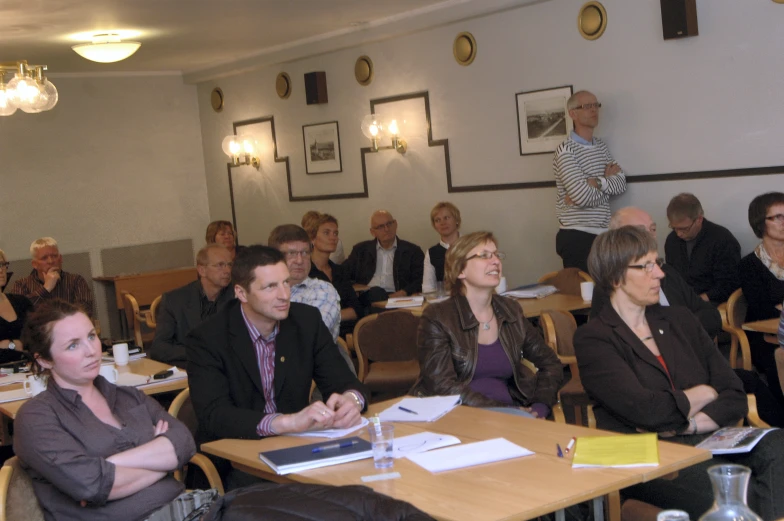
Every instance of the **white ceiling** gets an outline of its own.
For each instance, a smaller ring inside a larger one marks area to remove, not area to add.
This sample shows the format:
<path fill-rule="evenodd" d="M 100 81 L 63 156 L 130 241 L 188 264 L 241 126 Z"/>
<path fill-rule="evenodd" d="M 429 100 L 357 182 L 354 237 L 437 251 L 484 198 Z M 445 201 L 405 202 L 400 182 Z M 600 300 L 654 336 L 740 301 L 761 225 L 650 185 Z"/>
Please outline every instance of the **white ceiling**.
<path fill-rule="evenodd" d="M 203 77 L 229 73 L 230 64 L 243 63 L 265 56 L 268 64 L 275 55 L 296 58 L 290 50 L 299 47 L 310 47 L 319 43 L 326 49 L 324 42 L 331 40 L 356 43 L 359 39 L 350 36 L 362 35 L 365 41 L 391 36 L 389 26 L 397 33 L 421 29 L 423 19 L 431 26 L 479 14 L 501 10 L 532 2 L 525 0 L 0 0 L 0 62 L 26 59 L 31 64 L 47 64 L 50 73 L 84 73 L 153 72 L 174 71 Z M 86 39 L 76 40 L 73 35 L 113 30 L 138 31 L 138 36 L 131 38 L 143 44 L 131 58 L 114 64 L 98 64 L 82 59 L 69 47 Z"/>

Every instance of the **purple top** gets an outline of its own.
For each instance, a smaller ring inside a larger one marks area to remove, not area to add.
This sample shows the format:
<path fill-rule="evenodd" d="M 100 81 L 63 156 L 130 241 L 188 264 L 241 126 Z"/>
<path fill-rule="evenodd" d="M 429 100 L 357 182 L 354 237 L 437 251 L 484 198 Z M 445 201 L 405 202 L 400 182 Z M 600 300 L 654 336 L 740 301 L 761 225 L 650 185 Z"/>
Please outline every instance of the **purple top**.
<path fill-rule="evenodd" d="M 499 338 L 490 345 L 478 344 L 478 355 L 476 369 L 469 387 L 474 391 L 482 394 L 487 397 L 510 405 L 514 405 L 508 386 L 510 381 L 513 377 L 513 368 L 502 346 Z"/>

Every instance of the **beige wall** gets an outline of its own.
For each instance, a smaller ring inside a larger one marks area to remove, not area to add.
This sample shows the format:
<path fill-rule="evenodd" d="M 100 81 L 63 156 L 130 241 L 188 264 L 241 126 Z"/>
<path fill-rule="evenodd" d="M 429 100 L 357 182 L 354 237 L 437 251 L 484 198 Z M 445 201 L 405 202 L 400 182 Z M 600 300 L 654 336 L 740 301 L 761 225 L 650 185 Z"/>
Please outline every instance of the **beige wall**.
<path fill-rule="evenodd" d="M 18 112 L 12 116 L 0 119 L 0 244 L 10 259 L 28 259 L 31 240 L 41 236 L 55 236 L 63 253 L 89 252 L 93 275 L 103 275 L 100 249 L 192 238 L 195 246 L 203 242 L 204 229 L 209 220 L 195 87 L 183 84 L 180 76 L 88 77 L 53 75 L 52 80 L 58 88 L 60 101 L 52 111 L 34 115 Z M 106 323 L 106 309 L 98 313 Z"/>

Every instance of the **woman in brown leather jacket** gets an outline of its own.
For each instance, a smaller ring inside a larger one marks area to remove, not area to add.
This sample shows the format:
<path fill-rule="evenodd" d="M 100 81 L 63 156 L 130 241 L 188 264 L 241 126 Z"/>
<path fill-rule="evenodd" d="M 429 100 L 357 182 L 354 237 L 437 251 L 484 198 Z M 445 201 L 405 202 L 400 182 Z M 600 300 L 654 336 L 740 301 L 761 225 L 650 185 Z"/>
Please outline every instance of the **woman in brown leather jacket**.
<path fill-rule="evenodd" d="M 552 350 L 546 345 L 538 332 L 523 316 L 521 307 L 516 301 L 494 294 L 502 275 L 502 261 L 506 254 L 497 251 L 497 242 L 491 232 L 475 232 L 458 239 L 447 252 L 444 281 L 451 298 L 443 302 L 427 305 L 419 325 L 417 340 L 421 374 L 411 393 L 421 396 L 460 394 L 466 406 L 520 408 L 537 417 L 546 417 L 557 398 L 557 391 L 563 379 L 562 365 Z M 536 374 L 522 364 L 524 358 L 529 361 L 539 370 Z"/>

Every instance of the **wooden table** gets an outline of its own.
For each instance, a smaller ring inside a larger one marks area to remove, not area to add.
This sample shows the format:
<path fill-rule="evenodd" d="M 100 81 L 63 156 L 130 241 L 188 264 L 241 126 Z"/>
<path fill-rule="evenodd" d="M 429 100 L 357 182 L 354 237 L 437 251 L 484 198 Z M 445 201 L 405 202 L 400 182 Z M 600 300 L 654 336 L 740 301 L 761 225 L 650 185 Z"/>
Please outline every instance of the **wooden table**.
<path fill-rule="evenodd" d="M 125 367 L 117 366 L 118 373 L 130 372 L 148 376 L 168 369 L 172 366 L 146 358 L 132 361 Z M 187 378 L 169 379 L 165 379 L 146 385 L 139 387 L 139 389 L 148 395 L 153 395 L 166 392 L 185 389 L 188 385 L 188 379 Z M 21 406 L 26 403 L 27 399 L 23 399 L 10 402 L 0 403 L 0 412 L 5 418 L 14 419 Z M 15 388 L 21 388 L 21 383 L 17 386 L 11 385 L 4 387 L 4 390 L 12 390 Z"/>
<path fill-rule="evenodd" d="M 396 437 L 427 430 L 452 434 L 467 443 L 501 436 L 536 453 L 532 456 L 434 474 L 430 473 L 407 459 L 397 459 L 392 470 L 401 474 L 401 479 L 363 483 L 360 477 L 390 472 L 374 468 L 370 459 L 283 476 L 275 475 L 258 457 L 258 452 L 312 443 L 314 438 L 275 437 L 262 440 L 221 440 L 201 445 L 202 451 L 230 460 L 235 468 L 273 481 L 344 485 L 364 484 L 383 494 L 409 502 L 438 519 L 451 521 L 518 520 L 530 519 L 646 481 L 665 475 L 711 458 L 710 452 L 691 447 L 664 442 L 659 445 L 661 463 L 659 467 L 612 469 L 572 469 L 569 458 L 557 458 L 555 443 L 560 442 L 564 446 L 572 436 L 593 436 L 614 434 L 608 432 L 526 418 L 461 406 L 434 423 L 395 423 Z M 371 405 L 369 415 L 382 410 L 398 400 Z M 366 437 L 366 433 L 361 430 L 359 436 Z"/>
<path fill-rule="evenodd" d="M 780 318 L 771 318 L 771 319 L 745 323 L 741 326 L 745 330 L 775 335 L 778 333 L 778 329 L 780 322 Z"/>
<path fill-rule="evenodd" d="M 533 298 L 531 299 L 516 299 L 520 305 L 526 318 L 530 318 L 539 317 L 543 311 L 550 310 L 561 310 L 570 312 L 590 310 L 591 306 L 591 301 L 585 301 L 579 296 L 560 293 L 556 293 L 540 299 Z M 427 301 L 421 306 L 402 308 L 395 308 L 408 310 L 416 316 L 421 316 L 424 308 L 428 305 Z M 386 301 L 380 301 L 372 304 L 373 307 L 380 309 L 386 309 Z"/>

